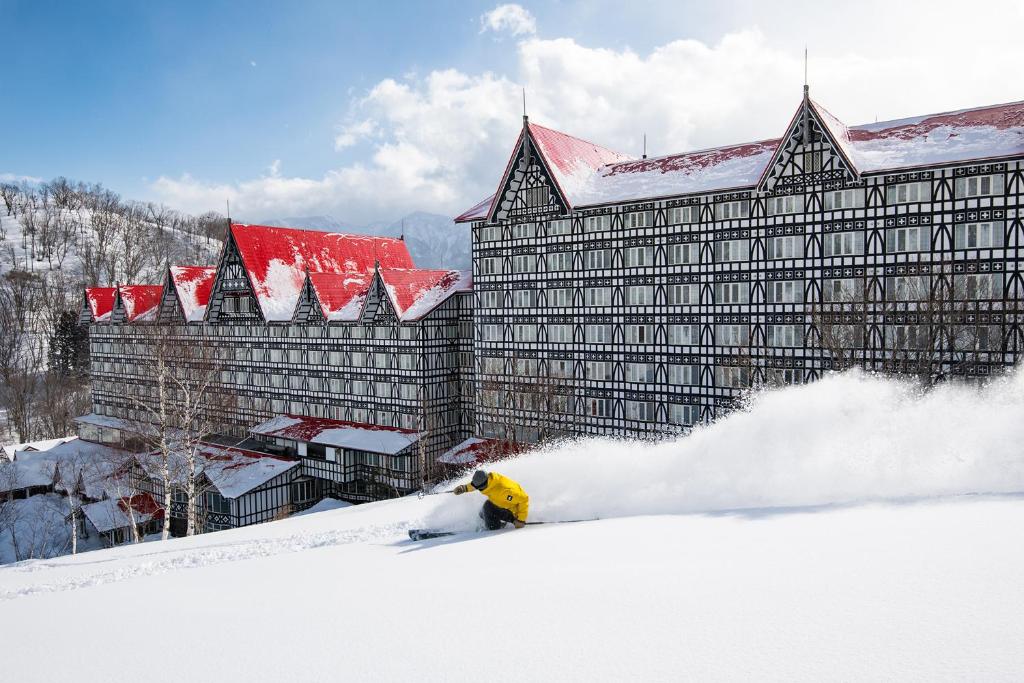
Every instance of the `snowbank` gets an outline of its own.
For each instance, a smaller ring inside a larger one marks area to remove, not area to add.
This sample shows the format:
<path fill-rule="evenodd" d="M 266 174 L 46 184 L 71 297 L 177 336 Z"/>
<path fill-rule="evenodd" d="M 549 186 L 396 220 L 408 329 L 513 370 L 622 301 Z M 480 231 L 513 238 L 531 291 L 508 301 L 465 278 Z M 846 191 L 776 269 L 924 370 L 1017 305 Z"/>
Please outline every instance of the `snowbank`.
<path fill-rule="evenodd" d="M 531 520 L 557 520 L 843 504 L 882 499 L 906 499 L 963 494 L 1024 492 L 1024 369 L 981 388 L 950 384 L 925 393 L 909 382 L 854 372 L 828 377 L 818 382 L 754 395 L 745 409 L 677 441 L 646 446 L 608 439 L 570 443 L 504 461 L 493 468 L 520 481 L 531 497 Z M 480 496 L 450 496 L 430 516 L 429 525 L 474 527 Z"/>

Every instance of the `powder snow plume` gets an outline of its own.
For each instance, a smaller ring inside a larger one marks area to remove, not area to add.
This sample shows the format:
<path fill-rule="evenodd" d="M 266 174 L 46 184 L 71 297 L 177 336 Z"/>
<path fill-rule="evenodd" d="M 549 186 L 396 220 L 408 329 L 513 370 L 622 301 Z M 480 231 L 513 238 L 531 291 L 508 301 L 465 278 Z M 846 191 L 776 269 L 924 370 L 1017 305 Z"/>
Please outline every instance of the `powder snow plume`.
<path fill-rule="evenodd" d="M 828 377 L 814 383 L 754 394 L 745 408 L 678 440 L 656 444 L 593 438 L 555 446 L 495 464 L 491 468 L 519 481 L 531 497 L 530 521 L 550 521 L 656 514 L 690 513 L 843 504 L 877 500 L 903 500 L 950 495 L 1024 492 L 1024 367 L 983 387 L 948 384 L 926 391 L 907 381 L 853 371 Z M 481 495 L 450 496 L 426 519 L 431 525 L 473 528 Z"/>

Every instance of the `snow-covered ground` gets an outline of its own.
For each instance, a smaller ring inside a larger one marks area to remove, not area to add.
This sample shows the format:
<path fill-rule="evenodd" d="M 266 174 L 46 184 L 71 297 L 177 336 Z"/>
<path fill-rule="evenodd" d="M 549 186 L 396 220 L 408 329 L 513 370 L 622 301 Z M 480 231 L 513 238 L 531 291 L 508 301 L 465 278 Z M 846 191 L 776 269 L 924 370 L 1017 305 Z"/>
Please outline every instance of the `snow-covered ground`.
<path fill-rule="evenodd" d="M 760 396 L 748 409 L 676 443 L 655 446 L 599 441 L 519 457 L 494 468 L 519 480 L 531 495 L 531 520 L 555 521 L 600 516 L 599 520 L 484 533 L 472 530 L 482 497 L 439 495 L 330 510 L 250 528 L 14 565 L 0 570 L 0 629 L 5 675 L 14 680 L 108 681 L 114 671 L 159 681 L 195 679 L 232 681 L 349 680 L 1020 680 L 1024 673 L 1024 544 L 1020 541 L 1024 520 L 1024 374 L 1020 373 L 984 391 L 946 387 L 923 396 L 899 383 L 851 375 Z M 405 529 L 423 524 L 467 530 L 454 536 L 416 543 L 406 539 Z M 79 614 L 86 624 L 63 637 L 55 619 Z"/>

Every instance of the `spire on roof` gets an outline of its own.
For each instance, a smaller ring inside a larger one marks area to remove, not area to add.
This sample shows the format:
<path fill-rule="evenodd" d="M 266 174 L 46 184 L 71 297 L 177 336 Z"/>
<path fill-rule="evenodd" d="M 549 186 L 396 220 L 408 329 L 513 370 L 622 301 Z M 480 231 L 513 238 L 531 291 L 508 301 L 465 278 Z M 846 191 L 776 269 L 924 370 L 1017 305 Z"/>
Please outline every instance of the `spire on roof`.
<path fill-rule="evenodd" d="M 808 51 L 805 44 L 803 97 L 802 108 L 802 142 L 804 146 L 809 145 L 811 141 L 810 130 L 810 110 L 809 87 L 807 75 L 808 67 Z"/>

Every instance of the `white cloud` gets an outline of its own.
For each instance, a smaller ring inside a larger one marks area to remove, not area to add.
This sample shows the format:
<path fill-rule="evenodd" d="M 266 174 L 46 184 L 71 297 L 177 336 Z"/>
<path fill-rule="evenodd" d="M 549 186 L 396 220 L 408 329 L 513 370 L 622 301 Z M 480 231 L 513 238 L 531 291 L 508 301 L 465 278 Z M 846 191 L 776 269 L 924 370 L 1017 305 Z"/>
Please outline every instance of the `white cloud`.
<path fill-rule="evenodd" d="M 532 14 L 520 5 L 511 3 L 497 6 L 480 17 L 481 33 L 492 31 L 498 33 L 507 32 L 514 36 L 527 35 L 532 35 L 536 33 L 536 21 Z"/>
<path fill-rule="evenodd" d="M 648 133 L 648 151 L 654 155 L 780 136 L 799 103 L 803 76 L 802 43 L 793 40 L 800 27 L 787 26 L 771 34 L 757 28 L 730 31 L 717 41 L 677 40 L 644 52 L 623 48 L 589 47 L 569 38 L 541 39 L 529 36 L 518 42 L 516 67 L 512 74 L 441 69 L 403 80 L 385 78 L 354 101 L 333 142 L 337 150 L 348 150 L 361 142 L 367 151 L 356 160 L 315 178 L 281 177 L 279 166 L 267 176 L 231 183 L 205 183 L 187 175 L 160 179 L 153 187 L 167 204 L 202 211 L 231 199 L 233 212 L 252 220 L 277 216 L 328 213 L 353 221 L 393 218 L 414 209 L 456 214 L 494 191 L 521 124 L 521 88 L 527 88 L 530 120 L 560 129 L 628 154 L 639 155 L 643 133 Z M 940 11 L 919 15 L 892 6 L 888 13 L 897 26 L 871 27 L 871 13 L 847 17 L 848 30 L 825 46 L 811 45 L 811 95 L 850 124 L 1020 98 L 1015 83 L 994 65 L 1024 62 L 1024 45 L 1010 27 L 990 25 L 984 53 L 941 48 L 961 33 Z M 955 25 L 972 29 L 985 19 L 966 17 Z M 916 27 L 895 42 L 900 24 Z M 754 16 L 750 21 L 773 25 Z"/>
<path fill-rule="evenodd" d="M 23 182 L 32 183 L 38 183 L 42 182 L 42 178 L 31 176 L 21 175 L 10 173 L 0 173 L 0 182 L 7 183 L 19 183 Z"/>

